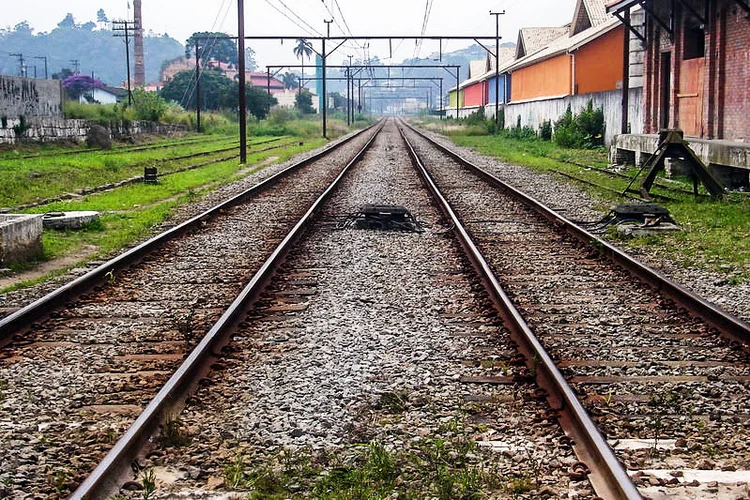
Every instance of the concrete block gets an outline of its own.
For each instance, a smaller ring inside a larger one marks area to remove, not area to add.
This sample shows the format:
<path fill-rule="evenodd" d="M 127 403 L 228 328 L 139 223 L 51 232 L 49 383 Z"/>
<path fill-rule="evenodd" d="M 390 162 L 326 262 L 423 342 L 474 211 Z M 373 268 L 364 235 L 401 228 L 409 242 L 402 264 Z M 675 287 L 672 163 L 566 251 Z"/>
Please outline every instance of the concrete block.
<path fill-rule="evenodd" d="M 46 228 L 59 229 L 63 230 L 67 229 L 71 230 L 80 229 L 86 225 L 99 219 L 100 215 L 98 211 L 71 211 L 67 212 L 50 212 L 43 215 L 43 226 Z"/>
<path fill-rule="evenodd" d="M 4 265 L 32 260 L 42 255 L 42 215 L 16 214 L 0 214 L 0 264 Z"/>

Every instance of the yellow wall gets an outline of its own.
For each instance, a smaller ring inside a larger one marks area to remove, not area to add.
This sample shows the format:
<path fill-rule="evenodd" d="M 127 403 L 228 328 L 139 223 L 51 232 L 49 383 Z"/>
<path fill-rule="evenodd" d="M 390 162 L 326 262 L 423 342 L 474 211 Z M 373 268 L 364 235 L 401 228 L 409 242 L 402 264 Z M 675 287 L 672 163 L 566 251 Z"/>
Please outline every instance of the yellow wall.
<path fill-rule="evenodd" d="M 515 71 L 511 74 L 511 101 L 518 101 L 543 97 L 549 97 L 565 95 L 569 95 L 571 91 L 571 56 L 566 53 Z"/>
<path fill-rule="evenodd" d="M 575 71 L 576 89 L 578 94 L 614 90 L 618 89 L 617 84 L 623 80 L 623 31 L 624 27 L 620 26 L 575 51 Z"/>
<path fill-rule="evenodd" d="M 449 91 L 449 107 L 455 108 L 456 106 L 456 92 L 455 90 L 453 91 Z M 462 88 L 459 92 L 459 107 L 463 107 L 464 105 L 464 91 Z"/>

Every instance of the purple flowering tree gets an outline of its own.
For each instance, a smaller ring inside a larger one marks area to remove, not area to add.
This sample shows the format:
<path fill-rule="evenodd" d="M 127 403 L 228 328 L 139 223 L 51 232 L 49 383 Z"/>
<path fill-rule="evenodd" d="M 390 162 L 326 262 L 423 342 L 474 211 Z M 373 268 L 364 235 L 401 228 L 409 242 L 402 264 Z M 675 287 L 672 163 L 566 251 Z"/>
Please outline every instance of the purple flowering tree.
<path fill-rule="evenodd" d="M 101 80 L 97 79 L 85 74 L 77 73 L 79 74 L 74 74 L 66 78 L 63 82 L 63 86 L 68 93 L 71 99 L 75 100 L 79 100 L 81 97 L 95 88 L 101 88 L 104 86 Z"/>

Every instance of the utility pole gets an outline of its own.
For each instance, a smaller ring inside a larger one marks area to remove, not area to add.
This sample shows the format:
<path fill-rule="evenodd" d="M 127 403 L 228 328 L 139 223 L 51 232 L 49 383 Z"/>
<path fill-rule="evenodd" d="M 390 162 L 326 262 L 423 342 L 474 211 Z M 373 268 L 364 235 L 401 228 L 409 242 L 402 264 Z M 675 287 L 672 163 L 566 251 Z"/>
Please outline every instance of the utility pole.
<path fill-rule="evenodd" d="M 112 21 L 112 29 L 115 33 L 114 37 L 124 37 L 125 41 L 126 53 L 127 81 L 128 101 L 128 105 L 132 105 L 131 75 L 130 68 L 130 50 L 129 52 L 130 33 L 135 29 L 135 23 L 131 21 L 121 20 L 121 21 Z"/>
<path fill-rule="evenodd" d="M 347 90 L 347 125 L 350 125 L 353 120 L 352 113 L 353 105 L 352 107 L 350 88 L 351 68 L 352 63 L 353 55 L 348 55 L 349 61 L 349 67 L 346 69 L 347 73 L 347 78 L 346 82 Z"/>
<path fill-rule="evenodd" d="M 499 125 L 499 50 L 500 46 L 499 23 L 499 16 L 505 14 L 505 10 L 498 12 L 490 11 L 490 15 L 494 15 L 496 22 L 496 37 L 495 60 L 496 71 L 495 72 L 495 121 L 496 125 Z M 457 89 L 457 99 L 458 97 L 458 87 Z"/>
<path fill-rule="evenodd" d="M 326 76 L 326 39 L 330 37 L 330 25 L 333 21 L 332 19 L 330 20 L 324 20 L 327 26 L 327 33 L 326 38 L 322 40 L 322 100 L 323 108 L 322 112 L 323 128 L 323 137 L 327 139 L 327 108 L 328 104 L 327 99 Z"/>
<path fill-rule="evenodd" d="M 240 138 L 240 164 L 245 164 L 247 161 L 247 146 L 246 141 L 247 137 L 246 120 L 247 111 L 246 106 L 246 85 L 245 62 L 245 37 L 244 14 L 244 0 L 238 0 L 238 55 L 239 87 L 239 116 Z"/>
<path fill-rule="evenodd" d="M 43 60 L 44 62 L 44 71 L 45 79 L 48 79 L 48 66 L 47 57 L 45 56 L 34 56 L 35 59 Z"/>
<path fill-rule="evenodd" d="M 25 69 L 24 63 L 24 59 L 23 54 L 19 53 L 11 53 L 10 56 L 13 57 L 17 57 L 19 61 L 19 75 L 20 77 L 24 77 L 24 67 Z"/>
<path fill-rule="evenodd" d="M 195 53 L 196 75 L 196 120 L 197 132 L 201 134 L 201 101 L 200 72 L 200 62 L 199 45 L 199 41 L 197 38 L 195 41 Z"/>
<path fill-rule="evenodd" d="M 75 75 L 76 74 L 80 73 L 80 61 L 77 59 L 73 59 L 68 61 L 73 65 L 74 70 L 73 70 Z"/>

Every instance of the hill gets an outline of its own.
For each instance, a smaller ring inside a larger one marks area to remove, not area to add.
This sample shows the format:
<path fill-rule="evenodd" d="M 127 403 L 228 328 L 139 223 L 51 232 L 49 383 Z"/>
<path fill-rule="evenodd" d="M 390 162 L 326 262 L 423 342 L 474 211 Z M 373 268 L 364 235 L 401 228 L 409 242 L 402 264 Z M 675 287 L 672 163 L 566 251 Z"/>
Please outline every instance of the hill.
<path fill-rule="evenodd" d="M 0 74 L 19 75 L 19 61 L 17 57 L 11 57 L 7 54 L 23 54 L 28 76 L 34 77 L 34 66 L 39 77 L 44 77 L 44 61 L 37 57 L 46 57 L 49 75 L 60 72 L 63 68 L 74 69 L 75 65 L 74 61 L 78 61 L 80 73 L 93 74 L 106 83 L 115 86 L 126 80 L 126 66 L 125 45 L 123 39 L 114 37 L 107 24 L 89 22 L 79 25 L 69 14 L 57 27 L 48 33 L 34 33 L 33 28 L 24 22 L 11 29 L 0 30 L 0 45 L 5 53 L 0 56 Z M 162 62 L 184 55 L 184 46 L 167 35 L 146 34 L 144 38 L 144 49 L 147 82 L 157 82 Z M 131 69 L 132 67 L 132 44 L 131 46 Z"/>

